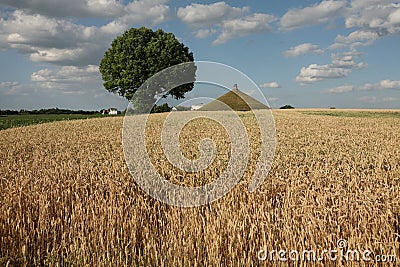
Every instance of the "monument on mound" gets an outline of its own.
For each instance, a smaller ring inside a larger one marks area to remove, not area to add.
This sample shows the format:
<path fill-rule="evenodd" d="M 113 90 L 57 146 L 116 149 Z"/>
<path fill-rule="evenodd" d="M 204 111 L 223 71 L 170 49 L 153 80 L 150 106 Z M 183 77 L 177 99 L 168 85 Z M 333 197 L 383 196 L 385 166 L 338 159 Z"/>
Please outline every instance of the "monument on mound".
<path fill-rule="evenodd" d="M 246 94 L 239 90 L 237 84 L 235 84 L 232 90 L 206 105 L 199 109 L 201 111 L 209 111 L 226 110 L 230 109 L 220 102 L 224 103 L 228 106 L 233 110 L 238 111 L 247 111 L 257 109 L 269 109 L 269 107 L 250 96 Z"/>

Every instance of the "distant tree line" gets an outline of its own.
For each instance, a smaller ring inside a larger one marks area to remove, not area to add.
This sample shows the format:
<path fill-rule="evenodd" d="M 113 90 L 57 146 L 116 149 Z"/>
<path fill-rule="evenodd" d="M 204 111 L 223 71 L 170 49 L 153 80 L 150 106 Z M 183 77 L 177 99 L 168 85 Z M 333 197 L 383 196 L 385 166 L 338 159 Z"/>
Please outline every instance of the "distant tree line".
<path fill-rule="evenodd" d="M 294 107 L 290 105 L 285 105 L 281 107 L 279 108 L 281 109 L 294 109 Z"/>
<path fill-rule="evenodd" d="M 50 108 L 50 109 L 30 110 L 20 109 L 22 110 L 1 110 L 0 108 L 0 115 L 31 115 L 50 114 L 76 114 L 89 115 L 100 114 L 100 111 L 95 111 L 75 110 L 64 109 L 54 108 Z"/>
<path fill-rule="evenodd" d="M 165 103 L 161 105 L 154 105 L 151 111 L 151 113 L 158 113 L 169 112 L 173 109 L 166 103 Z"/>
<path fill-rule="evenodd" d="M 172 106 L 171 108 L 167 103 L 165 103 L 161 105 L 154 105 L 151 111 L 151 113 L 158 113 L 169 112 L 173 110 Z M 174 107 L 176 111 L 187 111 L 191 110 L 191 107 L 181 106 L 176 106 Z"/>
<path fill-rule="evenodd" d="M 75 110 L 64 109 L 54 108 L 49 108 L 51 109 L 29 110 L 22 109 L 18 110 L 4 110 L 0 109 L 0 115 L 39 115 L 60 114 L 66 114 L 85 115 L 89 115 L 102 114 L 103 110 L 97 111 Z M 165 103 L 161 105 L 156 105 L 152 108 L 151 113 L 156 113 L 169 112 L 173 109 L 166 103 Z M 176 107 L 178 111 L 181 111 L 190 110 L 190 107 L 185 107 L 180 106 Z M 118 111 L 118 114 L 125 114 L 126 110 L 122 110 L 124 111 Z"/>

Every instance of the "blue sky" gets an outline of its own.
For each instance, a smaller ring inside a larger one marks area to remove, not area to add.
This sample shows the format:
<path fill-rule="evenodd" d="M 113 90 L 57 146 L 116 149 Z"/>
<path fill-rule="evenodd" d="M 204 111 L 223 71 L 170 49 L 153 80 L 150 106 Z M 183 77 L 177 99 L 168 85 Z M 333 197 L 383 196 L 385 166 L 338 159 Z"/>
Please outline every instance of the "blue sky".
<path fill-rule="evenodd" d="M 142 0 L 133 1 L 101 0 L 38 0 L 34 1 L 16 0 L 0 0 L 0 109 L 34 109 L 58 107 L 62 108 L 94 110 L 110 107 L 125 108 L 127 104 L 125 100 L 104 90 L 98 68 L 100 60 L 114 38 L 130 28 L 144 26 L 171 32 L 193 52 L 196 60 L 220 62 L 231 66 L 245 73 L 259 86 L 272 108 L 290 104 L 296 107 L 379 108 L 400 108 L 400 55 L 398 51 L 400 42 L 400 3 L 386 0 L 266 1 L 214 1 Z M 222 92 L 198 86 L 189 96 L 201 95 L 204 89 L 209 97 L 217 97 Z"/>

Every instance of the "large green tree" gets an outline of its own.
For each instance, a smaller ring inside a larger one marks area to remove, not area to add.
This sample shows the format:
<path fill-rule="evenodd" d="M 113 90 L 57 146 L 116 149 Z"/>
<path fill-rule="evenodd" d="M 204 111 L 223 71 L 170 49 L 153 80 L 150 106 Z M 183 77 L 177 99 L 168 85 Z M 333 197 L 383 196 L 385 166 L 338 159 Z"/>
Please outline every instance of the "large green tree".
<path fill-rule="evenodd" d="M 131 100 L 138 89 L 143 83 L 155 74 L 164 69 L 181 63 L 194 61 L 193 53 L 190 52 L 188 47 L 178 41 L 176 37 L 171 33 L 167 33 L 159 29 L 155 31 L 144 27 L 139 28 L 132 28 L 124 33 L 123 35 L 118 37 L 112 42 L 111 46 L 105 53 L 100 65 L 100 70 L 104 82 L 104 86 L 108 91 L 116 93 L 130 100 Z M 193 89 L 194 83 L 190 83 L 176 87 L 168 93 L 177 99 L 183 98 L 185 93 Z M 153 90 L 154 95 L 161 92 Z"/>

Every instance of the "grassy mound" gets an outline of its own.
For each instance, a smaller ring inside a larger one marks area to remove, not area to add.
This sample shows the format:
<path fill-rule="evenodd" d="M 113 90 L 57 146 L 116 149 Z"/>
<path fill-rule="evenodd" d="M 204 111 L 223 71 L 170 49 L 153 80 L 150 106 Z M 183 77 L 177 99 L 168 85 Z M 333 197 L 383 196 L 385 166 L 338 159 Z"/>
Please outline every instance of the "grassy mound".
<path fill-rule="evenodd" d="M 268 109 L 269 107 L 248 95 L 238 90 L 232 90 L 217 99 L 199 109 L 202 111 L 210 111 L 225 110 L 229 110 L 226 106 L 221 103 L 222 102 L 229 106 L 232 109 L 238 111 L 248 111 L 254 109 Z"/>

